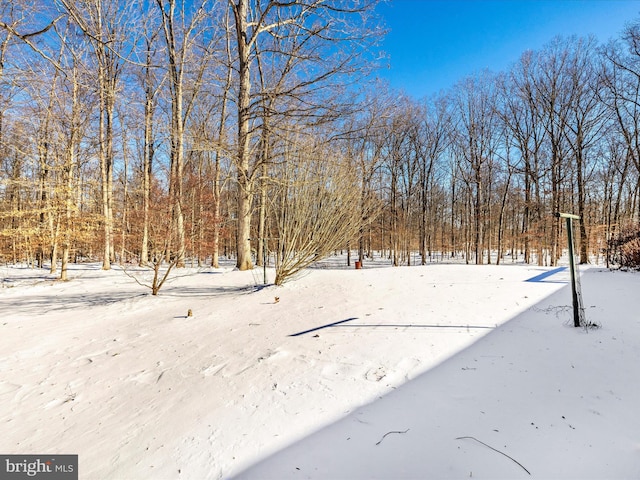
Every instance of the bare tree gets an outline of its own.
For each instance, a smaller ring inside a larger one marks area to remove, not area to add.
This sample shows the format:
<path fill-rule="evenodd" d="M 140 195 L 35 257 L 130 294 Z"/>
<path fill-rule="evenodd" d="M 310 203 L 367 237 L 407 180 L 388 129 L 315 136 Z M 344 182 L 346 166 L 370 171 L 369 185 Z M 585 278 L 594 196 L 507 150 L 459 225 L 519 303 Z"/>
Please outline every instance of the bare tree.
<path fill-rule="evenodd" d="M 225 34 L 224 41 L 224 47 L 225 55 L 222 60 L 224 70 L 220 106 L 220 114 L 218 123 L 217 136 L 214 142 L 214 153 L 213 174 L 212 191 L 213 197 L 212 262 L 213 268 L 219 268 L 219 249 L 222 219 L 221 213 L 222 193 L 222 187 L 223 181 L 221 177 L 223 156 L 229 156 L 229 148 L 227 145 L 227 139 L 228 133 L 226 128 L 231 90 L 232 82 L 232 39 L 231 34 L 229 10 L 227 9 L 223 18 L 224 23 L 223 28 Z"/>
<path fill-rule="evenodd" d="M 346 74 L 355 75 L 363 58 L 361 45 L 380 35 L 378 30 L 366 31 L 369 24 L 368 14 L 372 11 L 376 0 L 366 1 L 356 4 L 340 1 L 328 3 L 323 0 L 302 0 L 289 2 L 246 0 L 228 0 L 233 13 L 237 54 L 237 148 L 236 163 L 238 192 L 237 267 L 243 270 L 252 268 L 250 239 L 253 197 L 255 193 L 255 180 L 261 169 L 252 163 L 252 155 L 255 115 L 253 102 L 261 92 L 252 92 L 251 88 L 257 55 L 266 55 L 272 65 L 277 65 L 290 81 L 285 91 L 278 93 L 298 100 L 296 108 L 289 104 L 289 116 L 324 115 L 325 109 L 321 108 L 322 103 L 316 102 L 309 104 L 309 100 L 320 95 L 335 95 L 329 87 L 337 87 L 336 78 Z M 269 48 L 258 48 L 258 40 L 263 37 L 270 39 Z M 359 39 L 358 49 L 352 40 Z M 347 82 L 355 80 L 343 77 L 343 81 Z"/>
<path fill-rule="evenodd" d="M 141 167 L 142 173 L 142 227 L 140 251 L 140 265 L 146 265 L 149 261 L 149 236 L 151 212 L 151 187 L 153 175 L 153 167 L 156 150 L 155 127 L 155 117 L 158 100 L 158 95 L 164 79 L 158 77 L 157 57 L 159 48 L 157 40 L 160 33 L 160 26 L 155 24 L 153 15 L 143 15 L 141 19 L 141 45 L 143 61 L 139 69 L 138 81 L 144 93 L 144 103 L 142 145 L 141 151 L 142 163 Z"/>
<path fill-rule="evenodd" d="M 163 36 L 166 46 L 168 75 L 171 99 L 171 126 L 170 130 L 171 146 L 170 155 L 171 159 L 169 189 L 171 201 L 172 220 L 177 236 L 178 267 L 184 267 L 185 251 L 185 232 L 183 206 L 183 175 L 185 156 L 184 150 L 185 140 L 185 124 L 194 107 L 198 92 L 202 85 L 201 80 L 209 60 L 207 55 L 200 57 L 198 66 L 192 79 L 192 88 L 188 100 L 185 105 L 185 82 L 186 68 L 190 65 L 195 68 L 195 60 L 192 56 L 195 43 L 202 32 L 201 28 L 208 8 L 208 0 L 201 1 L 190 16 L 187 11 L 187 2 L 176 0 L 155 0 L 160 11 Z"/>
<path fill-rule="evenodd" d="M 426 102 L 420 112 L 419 127 L 416 134 L 412 139 L 419 163 L 420 205 L 420 247 L 421 263 L 426 265 L 427 249 L 431 250 L 430 245 L 430 237 L 434 234 L 435 218 L 429 218 L 429 212 L 433 207 L 434 200 L 433 189 L 433 177 L 441 156 L 448 147 L 451 140 L 451 113 L 448 97 L 441 96 Z"/>
<path fill-rule="evenodd" d="M 386 122 L 387 126 L 385 134 L 382 138 L 383 145 L 381 150 L 384 160 L 384 168 L 388 184 L 389 247 L 393 266 L 399 266 L 406 251 L 401 247 L 406 231 L 404 223 L 405 218 L 405 200 L 408 200 L 402 188 L 403 182 L 406 178 L 406 163 L 411 161 L 411 154 L 409 141 L 410 121 L 407 116 L 410 103 L 408 97 L 398 96 L 395 110 Z"/>
<path fill-rule="evenodd" d="M 486 72 L 482 76 L 468 78 L 457 86 L 455 101 L 455 106 L 458 120 L 456 141 L 464 163 L 460 172 L 466 183 L 473 188 L 473 212 L 475 261 L 478 265 L 483 263 L 483 244 L 485 224 L 486 182 L 488 181 L 487 172 L 496 150 L 497 142 L 496 90 L 491 77 Z"/>
<path fill-rule="evenodd" d="M 62 210 L 60 214 L 62 226 L 62 246 L 60 279 L 64 281 L 68 280 L 68 265 L 73 238 L 74 224 L 73 220 L 77 215 L 76 194 L 77 176 L 79 172 L 79 165 L 80 145 L 84 138 L 87 122 L 87 110 L 82 102 L 87 100 L 86 89 L 86 72 L 83 72 L 80 63 L 81 52 L 72 50 L 69 55 L 67 73 L 63 86 L 70 105 L 62 105 L 58 112 L 62 114 L 66 113 L 66 118 L 60 118 L 62 125 L 58 128 L 63 129 L 61 133 L 62 142 L 59 154 L 62 158 L 61 166 L 62 174 L 62 181 L 60 187 Z"/>
<path fill-rule="evenodd" d="M 550 260 L 550 265 L 556 265 L 561 254 L 560 245 L 560 219 L 552 216 L 552 212 L 558 212 L 563 204 L 562 191 L 562 186 L 568 175 L 568 165 L 566 161 L 569 150 L 566 139 L 565 131 L 569 106 L 571 106 L 569 77 L 567 73 L 571 53 L 564 39 L 557 37 L 538 54 L 539 68 L 535 83 L 535 95 L 540 106 L 541 120 L 545 130 L 545 141 L 549 154 L 549 158 L 547 168 L 550 173 L 550 183 L 551 199 L 549 207 L 544 216 L 551 219 L 551 234 L 548 241 Z"/>
<path fill-rule="evenodd" d="M 621 42 L 610 42 L 602 51 L 605 62 L 600 79 L 607 90 L 602 99 L 609 107 L 615 120 L 615 130 L 625 146 L 624 166 L 620 172 L 626 179 L 630 168 L 635 167 L 636 174 L 640 176 L 640 21 L 636 20 L 627 27 L 623 33 Z M 635 214 L 640 220 L 640 202 L 638 202 Z M 620 209 L 618 204 L 616 210 Z M 640 195 L 637 191 L 635 195 Z"/>
<path fill-rule="evenodd" d="M 533 52 L 527 51 L 521 57 L 519 61 L 498 84 L 501 98 L 498 112 L 507 131 L 507 137 L 519 153 L 519 162 L 514 163 L 514 170 L 522 176 L 524 191 L 524 201 L 520 231 L 524 245 L 524 260 L 527 264 L 531 261 L 534 247 L 532 241 L 540 236 L 541 205 L 540 194 L 540 181 L 543 175 L 541 168 L 545 132 L 540 109 L 542 108 L 536 97 L 534 82 L 537 74 L 536 57 Z M 536 248 L 537 264 L 542 265 L 543 256 L 539 242 L 535 242 Z M 536 226 L 533 230 L 532 224 Z"/>
<path fill-rule="evenodd" d="M 571 88 L 569 109 L 565 134 L 573 156 L 576 180 L 575 184 L 577 192 L 577 213 L 582 217 L 579 223 L 580 243 L 579 249 L 580 255 L 580 263 L 588 263 L 589 242 L 588 229 L 590 220 L 587 214 L 586 201 L 590 168 L 595 162 L 594 157 L 599 154 L 594 147 L 598 145 L 607 122 L 608 110 L 602 101 L 600 92 L 602 88 L 595 60 L 595 38 L 572 40 L 572 59 L 567 73 L 571 76 Z"/>
<path fill-rule="evenodd" d="M 125 62 L 127 40 L 131 31 L 130 8 L 121 0 L 108 1 L 98 0 L 87 0 L 81 3 L 69 0 L 59 0 L 69 16 L 85 35 L 92 47 L 96 63 L 96 73 L 98 88 L 99 108 L 98 138 L 104 233 L 104 252 L 102 269 L 109 270 L 115 258 L 113 231 L 113 189 L 115 106 L 122 72 Z"/>
<path fill-rule="evenodd" d="M 393 101 L 389 91 L 379 84 L 376 92 L 368 95 L 359 107 L 360 113 L 356 115 L 351 116 L 343 134 L 343 139 L 345 156 L 350 159 L 354 167 L 353 177 L 355 181 L 360 181 L 361 195 L 360 203 L 361 207 L 360 218 L 361 226 L 358 237 L 358 261 L 364 266 L 365 256 L 372 257 L 371 244 L 371 237 L 372 225 L 376 220 L 377 206 L 372 201 L 376 196 L 375 178 L 379 176 L 384 164 L 383 150 L 387 124 L 393 109 Z"/>

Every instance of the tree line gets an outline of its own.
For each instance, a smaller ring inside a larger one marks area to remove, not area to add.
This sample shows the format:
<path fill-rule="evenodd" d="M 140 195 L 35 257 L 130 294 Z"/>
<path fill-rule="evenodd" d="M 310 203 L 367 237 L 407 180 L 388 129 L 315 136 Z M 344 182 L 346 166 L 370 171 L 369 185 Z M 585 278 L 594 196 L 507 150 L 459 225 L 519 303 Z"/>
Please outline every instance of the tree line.
<path fill-rule="evenodd" d="M 340 249 L 357 252 L 358 262 L 381 254 L 397 266 L 458 257 L 474 263 L 503 262 L 523 255 L 526 262 L 555 266 L 563 250 L 563 224 L 552 214 L 564 210 L 581 215 L 578 236 L 581 263 L 595 256 L 608 262 L 610 239 L 625 234 L 640 220 L 640 23 L 632 21 L 617 39 L 601 44 L 593 38 L 556 38 L 538 51 L 527 51 L 505 72 L 478 72 L 437 95 L 419 100 L 392 89 L 374 77 L 384 58 L 378 48 L 385 31 L 374 1 L 308 0 L 140 0 L 16 1 L 0 5 L 0 259 L 49 267 L 65 278 L 68 261 L 100 260 L 105 270 L 114 262 L 182 266 L 189 262 L 218 266 L 220 256 L 233 257 L 241 270 L 275 259 L 278 284 L 313 262 Z"/>

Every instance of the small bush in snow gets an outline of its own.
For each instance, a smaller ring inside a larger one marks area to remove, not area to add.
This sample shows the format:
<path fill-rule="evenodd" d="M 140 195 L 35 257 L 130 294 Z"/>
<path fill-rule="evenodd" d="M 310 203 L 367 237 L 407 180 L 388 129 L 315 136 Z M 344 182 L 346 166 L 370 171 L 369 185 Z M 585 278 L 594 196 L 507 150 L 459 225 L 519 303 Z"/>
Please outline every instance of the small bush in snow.
<path fill-rule="evenodd" d="M 618 235 L 610 239 L 608 247 L 611 262 L 618 265 L 621 268 L 627 269 L 640 270 L 640 225 L 621 231 Z"/>

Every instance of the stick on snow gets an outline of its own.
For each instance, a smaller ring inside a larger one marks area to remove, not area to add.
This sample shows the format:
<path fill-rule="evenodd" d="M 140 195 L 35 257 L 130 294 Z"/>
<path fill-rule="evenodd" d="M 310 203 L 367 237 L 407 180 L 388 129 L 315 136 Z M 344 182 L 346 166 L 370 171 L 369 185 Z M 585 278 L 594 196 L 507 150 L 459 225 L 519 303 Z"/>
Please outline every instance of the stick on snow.
<path fill-rule="evenodd" d="M 527 472 L 530 476 L 532 474 L 520 463 L 513 458 L 503 452 L 496 449 L 472 436 L 465 436 L 463 437 L 459 437 L 455 439 L 457 440 L 468 439 L 476 440 L 475 441 L 489 448 L 494 451 L 503 455 L 508 458 L 514 462 Z"/>

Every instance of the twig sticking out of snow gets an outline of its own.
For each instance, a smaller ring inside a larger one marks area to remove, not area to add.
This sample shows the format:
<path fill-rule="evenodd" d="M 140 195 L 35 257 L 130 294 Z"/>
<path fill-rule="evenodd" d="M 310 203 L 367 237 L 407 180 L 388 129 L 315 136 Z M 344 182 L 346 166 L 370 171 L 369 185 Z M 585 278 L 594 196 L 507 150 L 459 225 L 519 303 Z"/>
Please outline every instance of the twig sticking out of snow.
<path fill-rule="evenodd" d="M 532 474 L 520 463 L 513 458 L 503 452 L 496 449 L 472 436 L 465 436 L 463 437 L 457 437 L 456 440 L 471 439 L 485 446 L 498 453 L 499 453 L 508 458 L 514 462 L 518 465 L 530 475 Z"/>
<path fill-rule="evenodd" d="M 379 441 L 375 444 L 376 446 L 380 444 L 381 444 L 385 437 L 386 437 L 391 434 L 403 434 L 408 432 L 410 430 L 408 429 L 404 431 L 391 431 L 384 434 L 380 441 Z"/>
<path fill-rule="evenodd" d="M 542 313 L 547 314 L 555 313 L 556 318 L 559 318 L 561 314 L 568 313 L 572 311 L 572 307 L 567 305 L 563 305 L 561 306 L 551 306 L 544 308 L 532 307 L 533 311 Z"/>

